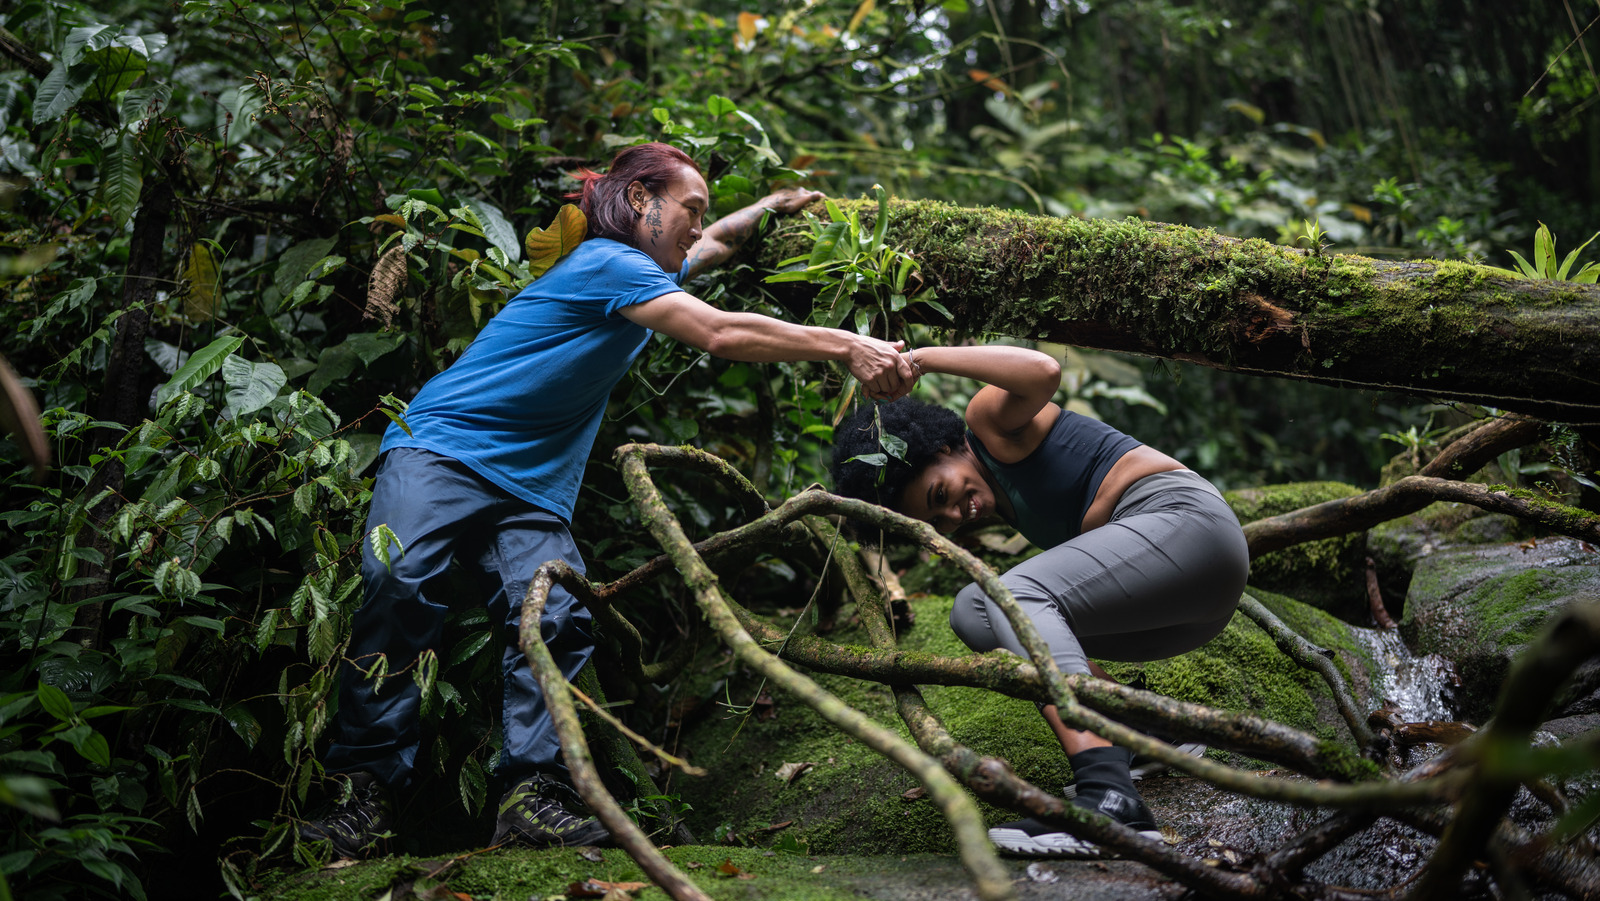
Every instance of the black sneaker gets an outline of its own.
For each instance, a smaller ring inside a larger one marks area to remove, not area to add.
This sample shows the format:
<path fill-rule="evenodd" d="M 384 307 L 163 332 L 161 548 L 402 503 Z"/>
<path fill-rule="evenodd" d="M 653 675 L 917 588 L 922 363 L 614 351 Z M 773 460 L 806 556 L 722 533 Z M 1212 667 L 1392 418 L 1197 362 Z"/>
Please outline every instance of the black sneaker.
<path fill-rule="evenodd" d="M 581 800 L 570 786 L 546 774 L 538 774 L 518 784 L 501 799 L 492 846 L 510 842 L 531 847 L 602 845 L 611 841 L 610 832 L 593 816 L 582 816 L 572 811 L 584 809 Z"/>
<path fill-rule="evenodd" d="M 1161 761 L 1135 753 L 1130 770 L 1130 774 L 1133 781 L 1137 782 L 1145 778 L 1155 776 L 1169 771 L 1171 766 Z M 1187 756 L 1197 758 L 1202 756 L 1208 750 L 1208 746 L 1202 743 L 1185 743 L 1176 745 L 1176 749 Z M 1076 797 L 1077 791 L 1076 782 L 1069 782 L 1063 787 L 1062 799 L 1071 800 Z"/>
<path fill-rule="evenodd" d="M 345 784 L 342 796 L 318 819 L 303 823 L 297 828 L 301 840 L 328 842 L 338 858 L 360 858 L 385 854 L 392 821 L 392 804 L 390 792 L 370 773 L 359 772 L 348 775 L 340 774 L 334 777 Z"/>

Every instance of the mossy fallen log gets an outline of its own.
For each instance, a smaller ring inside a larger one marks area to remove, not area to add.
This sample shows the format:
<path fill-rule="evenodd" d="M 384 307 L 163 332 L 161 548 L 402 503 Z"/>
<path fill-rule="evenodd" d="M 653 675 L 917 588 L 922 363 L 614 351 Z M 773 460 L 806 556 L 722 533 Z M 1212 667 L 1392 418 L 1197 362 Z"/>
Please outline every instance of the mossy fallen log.
<path fill-rule="evenodd" d="M 917 258 L 922 278 L 953 316 L 953 328 L 1187 361 L 1217 368 L 1476 403 L 1574 423 L 1600 419 L 1600 286 L 1504 278 L 1485 266 L 1449 261 L 1385 261 L 1324 251 L 1317 253 L 1163 223 L 1057 218 L 923 201 L 895 201 L 888 240 Z M 769 267 L 811 248 L 809 230 L 789 227 L 764 243 L 758 262 Z M 860 215 L 866 228 L 876 214 L 876 202 L 846 201 L 841 206 Z"/>

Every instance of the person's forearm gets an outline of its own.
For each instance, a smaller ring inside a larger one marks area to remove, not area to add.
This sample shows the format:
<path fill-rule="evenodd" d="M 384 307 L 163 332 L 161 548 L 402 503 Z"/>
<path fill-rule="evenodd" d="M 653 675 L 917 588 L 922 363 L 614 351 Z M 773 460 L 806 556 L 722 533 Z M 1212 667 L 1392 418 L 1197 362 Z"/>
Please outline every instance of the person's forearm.
<path fill-rule="evenodd" d="M 728 313 L 719 328 L 709 335 L 702 349 L 718 357 L 746 362 L 849 361 L 854 335 L 839 329 L 799 325 L 756 314 L 744 313 Z"/>
<path fill-rule="evenodd" d="M 1003 345 L 981 346 L 937 346 L 917 348 L 907 353 L 908 359 L 923 373 L 935 372 L 971 378 L 1002 388 L 1019 392 L 1045 385 L 1053 386 L 1059 382 L 1060 365 L 1053 357 L 1032 349 Z"/>
<path fill-rule="evenodd" d="M 692 250 L 689 259 L 689 277 L 694 277 L 704 271 L 726 262 L 756 231 L 763 215 L 772 211 L 758 203 L 740 209 L 719 219 L 706 228 L 700 240 Z"/>
<path fill-rule="evenodd" d="M 759 202 L 738 210 L 719 219 L 706 228 L 704 237 L 722 244 L 731 252 L 739 247 L 754 234 L 760 223 L 762 216 L 773 211 Z"/>

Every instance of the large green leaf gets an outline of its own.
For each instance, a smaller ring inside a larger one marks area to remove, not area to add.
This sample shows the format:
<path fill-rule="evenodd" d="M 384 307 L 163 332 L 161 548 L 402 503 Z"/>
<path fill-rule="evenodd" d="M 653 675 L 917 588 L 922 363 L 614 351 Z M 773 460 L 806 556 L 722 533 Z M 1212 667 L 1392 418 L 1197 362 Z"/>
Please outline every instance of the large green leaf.
<path fill-rule="evenodd" d="M 279 263 L 274 276 L 274 283 L 285 296 L 291 294 L 300 283 L 305 280 L 315 264 L 327 255 L 334 245 L 336 239 L 331 238 L 316 238 L 301 242 L 290 247 L 279 256 Z"/>
<path fill-rule="evenodd" d="M 244 416 L 263 408 L 273 401 L 287 382 L 287 376 L 276 363 L 253 363 L 231 354 L 225 360 L 222 367 L 223 378 L 228 387 L 226 399 L 235 416 Z"/>
<path fill-rule="evenodd" d="M 522 249 L 514 229 L 499 209 L 488 203 L 477 199 L 469 199 L 463 202 L 475 215 L 486 239 L 501 250 L 512 263 L 521 259 Z"/>
<path fill-rule="evenodd" d="M 118 45 L 88 54 L 88 60 L 94 64 L 99 71 L 98 76 L 85 95 L 86 99 L 95 101 L 110 100 L 129 88 L 147 69 L 147 61 L 130 48 Z"/>
<path fill-rule="evenodd" d="M 95 24 L 71 29 L 62 45 L 61 61 L 70 66 L 77 63 L 89 52 L 111 46 L 116 39 L 120 30 L 117 26 L 102 24 Z"/>
<path fill-rule="evenodd" d="M 148 59 L 167 46 L 168 40 L 166 35 L 159 33 L 152 33 L 143 35 L 125 35 L 117 37 L 113 43 L 129 48 L 143 58 Z"/>
<path fill-rule="evenodd" d="M 100 188 L 102 202 L 112 218 L 114 225 L 119 229 L 127 223 L 138 203 L 142 187 L 142 163 L 136 138 L 130 134 L 124 134 L 114 147 L 108 151 L 102 164 Z"/>
<path fill-rule="evenodd" d="M 163 405 L 177 394 L 191 390 L 219 371 L 229 355 L 243 345 L 245 338 L 229 336 L 216 339 L 206 347 L 192 354 L 189 358 L 157 392 L 157 405 Z"/>
<path fill-rule="evenodd" d="M 319 356 L 316 370 L 307 382 L 306 391 L 314 396 L 319 395 L 330 386 L 354 373 L 357 363 L 369 365 L 376 359 L 400 346 L 405 336 L 400 333 L 359 333 L 349 337 L 338 345 L 323 350 Z"/>
<path fill-rule="evenodd" d="M 34 99 L 32 121 L 36 125 L 53 121 L 67 112 L 81 97 L 98 76 L 98 70 L 91 66 L 70 67 L 58 59 L 52 69 L 40 83 Z"/>
<path fill-rule="evenodd" d="M 131 89 L 124 94 L 119 103 L 120 120 L 124 128 L 131 129 L 155 115 L 165 108 L 171 96 L 172 88 L 170 84 L 164 83 L 158 85 Z"/>

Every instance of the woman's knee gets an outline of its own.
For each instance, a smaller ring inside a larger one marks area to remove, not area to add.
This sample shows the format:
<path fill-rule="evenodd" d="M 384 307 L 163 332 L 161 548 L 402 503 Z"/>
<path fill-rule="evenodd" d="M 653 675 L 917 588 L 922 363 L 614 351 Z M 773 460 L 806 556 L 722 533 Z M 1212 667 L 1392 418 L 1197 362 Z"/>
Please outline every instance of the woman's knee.
<path fill-rule="evenodd" d="M 958 592 L 949 619 L 951 628 L 958 638 L 971 649 L 981 653 L 999 646 L 990 618 L 989 598 L 974 582 Z"/>

